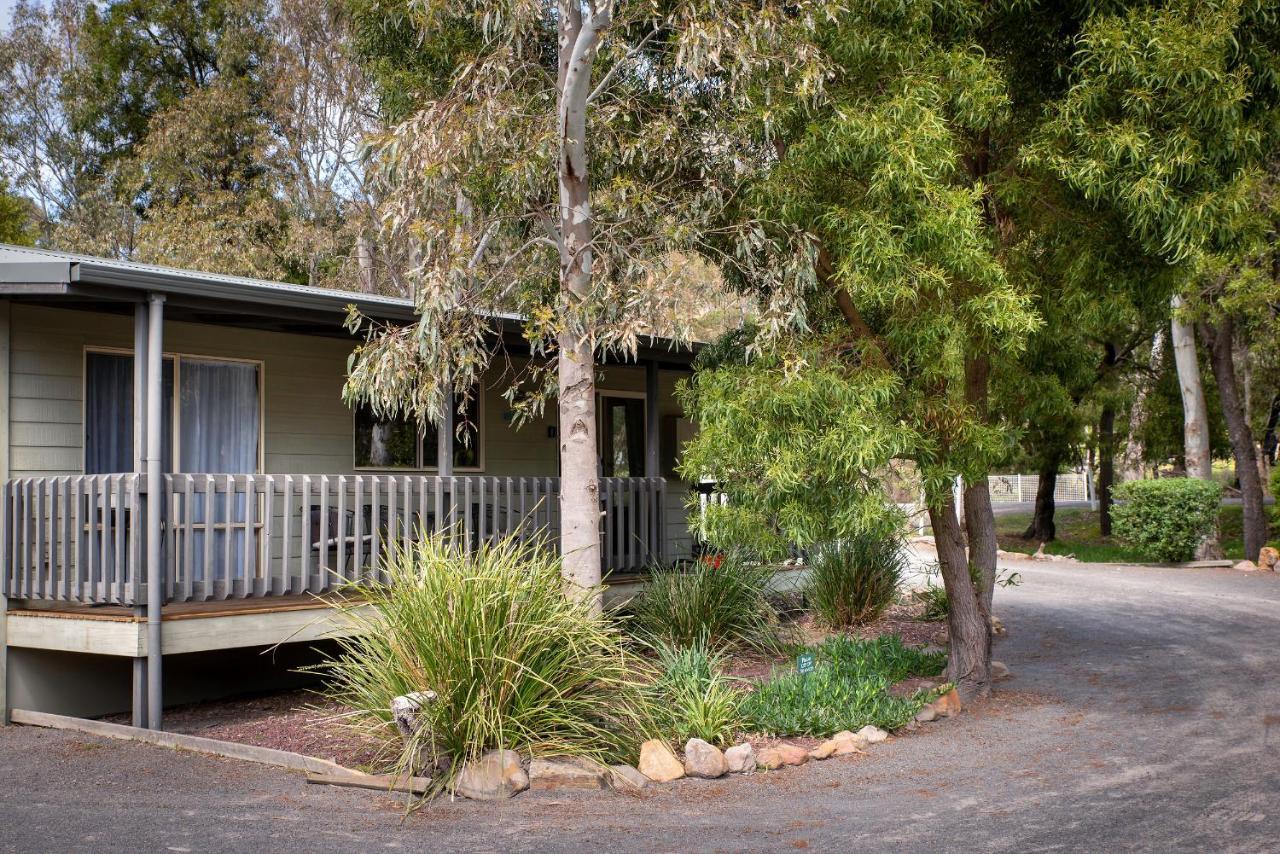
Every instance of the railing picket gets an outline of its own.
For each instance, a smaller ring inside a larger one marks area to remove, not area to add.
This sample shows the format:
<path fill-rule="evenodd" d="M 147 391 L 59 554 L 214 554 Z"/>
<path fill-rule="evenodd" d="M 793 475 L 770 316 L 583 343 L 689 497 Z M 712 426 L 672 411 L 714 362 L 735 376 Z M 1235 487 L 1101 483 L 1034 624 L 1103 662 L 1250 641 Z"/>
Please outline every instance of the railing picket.
<path fill-rule="evenodd" d="M 293 512 L 293 476 L 285 475 L 282 482 L 283 487 L 281 502 L 282 506 L 281 567 L 281 594 L 291 594 L 296 592 L 289 567 L 291 547 L 291 523 Z M 306 509 L 304 504 L 303 510 L 305 514 Z"/>
<path fill-rule="evenodd" d="M 115 479 L 116 493 L 113 520 L 113 526 L 115 534 L 115 545 L 113 559 L 113 570 L 116 592 L 114 599 L 116 603 L 121 604 L 125 602 L 124 588 L 126 543 L 125 536 L 125 510 L 126 506 L 125 495 L 125 479 L 128 475 L 121 475 Z"/>
<path fill-rule="evenodd" d="M 328 564 L 330 545 L 330 541 L 333 537 L 329 523 L 329 476 L 322 476 L 320 488 L 321 497 L 320 514 L 320 535 L 316 552 L 317 562 L 316 592 L 327 590 L 330 584 L 332 569 Z"/>
<path fill-rule="evenodd" d="M 346 515 L 346 476 L 338 476 L 337 481 L 337 531 L 333 537 L 337 542 L 336 556 L 339 563 L 338 569 L 339 577 L 344 581 L 348 579 L 346 565 L 346 558 L 347 544 L 349 536 Z"/>
<path fill-rule="evenodd" d="M 254 557 L 255 547 L 257 497 L 251 478 L 232 478 L 238 491 L 241 482 L 245 483 L 245 490 L 243 494 L 244 507 L 243 518 L 243 539 L 241 563 L 234 585 L 237 599 L 251 595 L 258 571 Z"/>
<path fill-rule="evenodd" d="M 70 500 L 72 477 L 60 477 L 58 481 L 58 523 L 60 528 L 59 545 L 59 572 L 56 578 L 54 598 L 70 601 L 71 587 L 71 575 L 74 570 L 71 547 L 72 541 L 71 512 Z"/>
<path fill-rule="evenodd" d="M 130 596 L 129 604 L 138 604 L 141 600 L 142 554 L 142 537 L 141 501 L 139 491 L 139 476 L 133 473 L 130 477 L 131 488 L 130 495 L 130 539 L 131 545 L 129 551 Z"/>

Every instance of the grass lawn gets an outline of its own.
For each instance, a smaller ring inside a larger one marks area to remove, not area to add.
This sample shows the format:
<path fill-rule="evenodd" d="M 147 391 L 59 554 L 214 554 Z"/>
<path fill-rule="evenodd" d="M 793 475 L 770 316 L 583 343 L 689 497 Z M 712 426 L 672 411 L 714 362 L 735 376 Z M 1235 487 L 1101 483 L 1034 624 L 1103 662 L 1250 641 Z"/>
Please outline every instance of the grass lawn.
<path fill-rule="evenodd" d="M 1113 538 L 1100 536 L 1097 512 L 1081 508 L 1057 509 L 1055 516 L 1058 539 L 1046 544 L 1046 553 L 1063 555 L 1071 554 L 1083 562 L 1146 562 L 1137 551 L 1126 548 Z M 1033 553 L 1040 543 L 1021 538 L 1031 520 L 1031 512 L 996 514 L 995 521 L 999 546 L 1006 551 Z M 1221 509 L 1219 525 L 1222 546 L 1226 557 L 1237 560 L 1243 559 L 1242 522 L 1242 508 L 1238 506 L 1225 506 Z"/>

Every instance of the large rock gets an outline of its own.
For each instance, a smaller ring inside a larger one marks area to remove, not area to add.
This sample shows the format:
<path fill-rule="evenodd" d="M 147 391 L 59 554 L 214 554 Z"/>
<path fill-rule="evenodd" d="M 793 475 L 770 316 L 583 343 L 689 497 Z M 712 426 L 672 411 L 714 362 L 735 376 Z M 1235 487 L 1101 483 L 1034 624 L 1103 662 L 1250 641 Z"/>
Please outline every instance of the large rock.
<path fill-rule="evenodd" d="M 513 750 L 491 750 L 477 760 L 464 763 L 454 783 L 454 793 L 474 800 L 503 800 L 529 788 L 530 780 L 524 769 L 519 755 Z"/>
<path fill-rule="evenodd" d="M 756 761 L 758 766 L 771 770 L 786 766 L 796 766 L 804 764 L 808 761 L 809 757 L 808 751 L 801 746 L 783 742 L 776 745 L 759 750 L 756 754 Z"/>
<path fill-rule="evenodd" d="M 1273 547 L 1265 547 L 1260 550 L 1258 561 L 1259 569 L 1270 571 L 1280 571 L 1280 551 Z"/>
<path fill-rule="evenodd" d="M 885 741 L 890 735 L 884 730 L 872 725 L 866 725 L 855 734 L 861 738 L 868 744 L 873 744 Z"/>
<path fill-rule="evenodd" d="M 640 758 L 638 767 L 641 773 L 654 782 L 670 782 L 685 776 L 684 766 L 666 744 L 658 739 L 651 739 L 642 744 L 640 752 Z"/>
<path fill-rule="evenodd" d="M 607 770 L 601 766 L 576 756 L 550 759 L 538 758 L 531 761 L 528 772 L 531 789 L 604 789 L 607 785 Z"/>
<path fill-rule="evenodd" d="M 723 753 L 717 748 L 704 740 L 697 738 L 690 738 L 686 744 L 684 750 L 685 757 L 683 767 L 687 776 L 708 779 L 717 778 L 727 773 L 727 764 Z"/>
<path fill-rule="evenodd" d="M 1233 569 L 1240 571 L 1256 571 L 1260 568 L 1250 560 L 1241 560 L 1234 565 Z"/>
<path fill-rule="evenodd" d="M 1007 665 L 1000 661 L 996 660 L 990 661 L 990 676 L 993 681 L 998 681 L 1009 678 L 1012 674 Z"/>
<path fill-rule="evenodd" d="M 749 743 L 743 743 L 730 748 L 724 752 L 727 769 L 730 773 L 752 773 L 756 767 L 756 756 L 753 746 Z"/>
<path fill-rule="evenodd" d="M 827 759 L 835 754 L 838 744 L 834 739 L 829 739 L 810 749 L 808 753 L 810 759 L 819 761 Z"/>
<path fill-rule="evenodd" d="M 636 768 L 632 766 L 623 764 L 610 766 L 609 771 L 609 782 L 614 791 L 625 792 L 634 792 L 645 788 L 650 780 Z"/>
<path fill-rule="evenodd" d="M 864 753 L 868 742 L 865 737 L 847 730 L 838 733 L 830 740 L 835 743 L 835 749 L 832 755 L 840 756 L 858 753 Z"/>
<path fill-rule="evenodd" d="M 960 713 L 963 707 L 960 696 L 955 688 L 933 701 L 932 705 L 940 717 L 950 717 Z"/>
<path fill-rule="evenodd" d="M 934 721 L 937 717 L 937 713 L 932 704 L 926 704 L 914 717 L 915 722 L 926 723 Z"/>

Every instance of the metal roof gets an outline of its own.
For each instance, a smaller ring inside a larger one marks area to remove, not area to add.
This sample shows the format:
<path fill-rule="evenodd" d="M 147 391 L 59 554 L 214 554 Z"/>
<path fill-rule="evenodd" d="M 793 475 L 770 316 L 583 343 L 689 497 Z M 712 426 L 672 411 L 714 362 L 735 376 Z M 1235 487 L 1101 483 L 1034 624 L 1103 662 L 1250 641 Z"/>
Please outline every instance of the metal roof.
<path fill-rule="evenodd" d="M 0 298 L 28 299 L 56 305 L 68 299 L 106 303 L 117 301 L 136 303 L 147 293 L 163 293 L 171 303 L 274 317 L 332 317 L 336 328 L 352 303 L 366 316 L 388 321 L 411 321 L 415 318 L 412 299 L 369 294 L 131 262 L 94 256 L 0 244 Z M 677 346 L 668 339 L 654 336 L 641 343 L 644 357 L 687 363 L 699 347 Z M 507 337 L 519 336 L 524 318 L 516 314 L 493 312 L 488 315 Z"/>
<path fill-rule="evenodd" d="M 413 303 L 410 299 L 322 288 L 175 268 L 62 252 L 0 244 L 0 293 L 34 293 L 43 285 L 88 285 L 247 302 L 314 310 L 345 312 L 347 306 L 354 303 L 370 314 L 388 318 L 413 316 Z M 495 318 L 518 320 L 516 316 L 494 313 Z"/>

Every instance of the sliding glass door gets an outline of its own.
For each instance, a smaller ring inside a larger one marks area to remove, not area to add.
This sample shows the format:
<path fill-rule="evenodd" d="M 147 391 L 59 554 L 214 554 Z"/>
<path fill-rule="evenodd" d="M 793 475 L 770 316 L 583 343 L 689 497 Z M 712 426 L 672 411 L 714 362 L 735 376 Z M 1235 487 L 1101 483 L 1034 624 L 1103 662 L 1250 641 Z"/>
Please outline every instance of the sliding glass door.
<path fill-rule="evenodd" d="M 162 465 L 164 471 L 197 474 L 251 474 L 260 470 L 262 425 L 260 364 L 249 362 L 212 359 L 178 355 L 164 358 L 164 427 Z M 92 351 L 85 354 L 85 474 L 133 471 L 133 358 L 131 354 Z M 228 504 L 220 493 L 207 507 L 205 495 L 193 495 L 192 566 L 188 568 L 196 581 L 245 577 L 245 523 L 253 509 L 241 493 Z M 205 567 L 206 539 L 212 537 L 212 566 Z"/>

